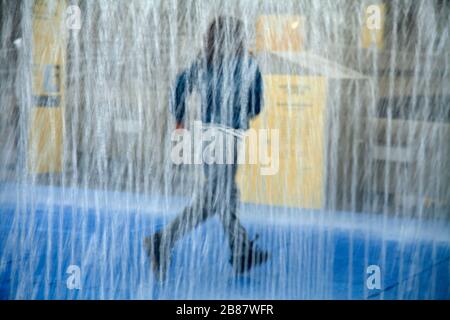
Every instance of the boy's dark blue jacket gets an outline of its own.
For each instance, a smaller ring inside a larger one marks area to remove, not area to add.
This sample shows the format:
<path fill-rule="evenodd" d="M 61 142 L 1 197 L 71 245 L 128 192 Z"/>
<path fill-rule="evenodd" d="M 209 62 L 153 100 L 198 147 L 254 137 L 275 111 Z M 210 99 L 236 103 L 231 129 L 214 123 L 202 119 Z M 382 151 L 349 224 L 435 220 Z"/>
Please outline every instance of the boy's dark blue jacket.
<path fill-rule="evenodd" d="M 249 125 L 249 120 L 260 113 L 262 105 L 263 84 L 261 74 L 256 62 L 250 55 L 245 58 L 239 58 L 218 64 L 219 67 L 208 66 L 203 60 L 198 59 L 187 69 L 180 73 L 177 77 L 171 100 L 171 109 L 175 116 L 177 122 L 182 123 L 185 116 L 185 112 L 186 100 L 195 88 L 201 96 L 201 110 L 203 122 L 224 125 L 234 129 L 248 129 Z"/>

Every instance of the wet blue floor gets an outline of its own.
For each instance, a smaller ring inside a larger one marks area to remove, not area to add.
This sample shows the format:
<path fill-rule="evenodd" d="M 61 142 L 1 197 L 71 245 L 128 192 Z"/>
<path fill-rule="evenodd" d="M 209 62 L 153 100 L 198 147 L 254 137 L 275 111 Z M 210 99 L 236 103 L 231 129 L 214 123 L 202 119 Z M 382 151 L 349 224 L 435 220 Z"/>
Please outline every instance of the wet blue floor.
<path fill-rule="evenodd" d="M 0 299 L 11 299 L 191 299 L 302 299 L 315 298 L 338 299 L 450 299 L 450 247 L 448 242 L 426 239 L 397 241 L 393 239 L 382 241 L 382 236 L 353 228 L 327 227 L 314 224 L 280 224 L 275 227 L 269 223 L 244 222 L 251 235 L 259 234 L 258 244 L 272 253 L 268 263 L 243 276 L 235 276 L 228 263 L 228 247 L 219 222 L 214 217 L 182 241 L 175 248 L 167 280 L 162 284 L 155 281 L 150 270 L 150 264 L 142 249 L 142 238 L 162 226 L 162 218 L 155 212 L 138 213 L 131 210 L 125 212 L 109 209 L 96 210 L 74 206 L 38 204 L 33 208 L 16 206 L 13 201 L 4 201 L 0 208 Z M 380 265 L 381 289 L 367 289 L 367 265 Z M 80 289 L 69 289 L 67 268 L 72 264 L 80 267 Z"/>

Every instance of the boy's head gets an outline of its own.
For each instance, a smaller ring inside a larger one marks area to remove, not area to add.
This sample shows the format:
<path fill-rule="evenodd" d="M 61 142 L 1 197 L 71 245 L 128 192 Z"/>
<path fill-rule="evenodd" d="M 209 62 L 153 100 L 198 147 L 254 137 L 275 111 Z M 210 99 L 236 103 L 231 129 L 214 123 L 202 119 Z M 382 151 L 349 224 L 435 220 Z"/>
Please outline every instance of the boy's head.
<path fill-rule="evenodd" d="M 219 16 L 212 21 L 208 29 L 205 50 L 208 65 L 212 65 L 221 62 L 222 59 L 231 58 L 231 59 L 244 54 L 245 43 L 244 26 L 242 21 L 233 17 Z"/>

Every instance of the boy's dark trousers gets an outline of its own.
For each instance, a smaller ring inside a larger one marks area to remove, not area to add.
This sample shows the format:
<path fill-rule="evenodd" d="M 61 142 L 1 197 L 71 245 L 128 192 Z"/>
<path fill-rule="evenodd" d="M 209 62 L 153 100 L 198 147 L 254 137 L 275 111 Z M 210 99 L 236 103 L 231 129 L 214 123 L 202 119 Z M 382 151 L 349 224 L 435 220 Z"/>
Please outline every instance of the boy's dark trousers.
<path fill-rule="evenodd" d="M 238 167 L 237 160 L 237 144 L 234 145 L 234 160 L 232 164 L 204 164 L 204 171 L 205 179 L 203 187 L 201 191 L 190 205 L 185 208 L 182 213 L 161 231 L 162 240 L 165 245 L 166 249 L 170 249 L 174 246 L 175 242 L 209 218 L 217 214 L 221 221 L 230 246 L 232 257 L 236 257 L 246 255 L 250 247 L 250 244 L 246 230 L 241 224 L 237 216 L 237 212 L 239 207 L 239 191 L 235 180 Z"/>

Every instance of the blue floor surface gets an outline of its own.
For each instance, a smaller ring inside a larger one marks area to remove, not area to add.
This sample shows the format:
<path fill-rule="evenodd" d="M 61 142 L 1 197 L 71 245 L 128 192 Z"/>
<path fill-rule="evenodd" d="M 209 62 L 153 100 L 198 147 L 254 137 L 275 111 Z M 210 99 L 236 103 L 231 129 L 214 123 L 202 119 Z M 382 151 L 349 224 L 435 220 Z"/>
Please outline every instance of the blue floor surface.
<path fill-rule="evenodd" d="M 407 224 L 399 223 L 398 235 L 387 235 L 380 226 L 392 224 L 382 220 L 382 216 L 366 218 L 359 216 L 355 219 L 362 222 L 353 227 L 344 227 L 345 223 L 319 223 L 313 219 L 311 223 L 279 223 L 275 226 L 267 221 L 259 222 L 253 219 L 242 219 L 251 235 L 259 234 L 258 244 L 272 253 L 269 262 L 242 276 L 234 275 L 228 263 L 228 248 L 222 229 L 217 219 L 213 218 L 179 243 L 175 249 L 167 280 L 162 284 L 155 281 L 142 246 L 142 238 L 160 227 L 182 207 L 179 199 L 160 201 L 143 209 L 129 209 L 105 208 L 105 204 L 95 206 L 84 197 L 74 203 L 53 203 L 46 192 L 52 192 L 52 197 L 57 198 L 61 190 L 40 189 L 35 191 L 40 197 L 33 198 L 33 188 L 18 194 L 24 187 L 9 185 L 0 185 L 0 244 L 0 299 L 316 299 L 450 299 L 450 243 L 443 237 L 424 236 L 418 230 L 406 236 L 401 233 Z M 380 265 L 381 289 L 371 289 L 367 287 L 367 265 Z M 80 267 L 80 289 L 70 289 L 67 284 L 70 276 L 66 271 L 71 264 Z M 431 225 L 431 233 L 448 233 L 449 227 L 440 225 L 440 230 Z M 261 211 L 265 208 L 245 206 L 243 210 Z M 107 201 L 116 197 L 100 193 Z M 162 216 L 162 212 L 171 212 L 167 219 Z M 425 228 L 425 222 L 419 222 L 419 229 Z M 360 226 L 371 224 L 366 230 Z"/>

